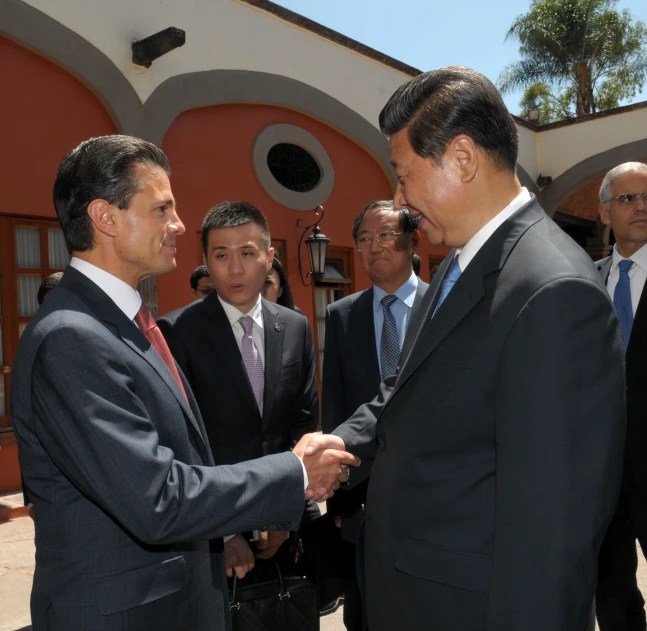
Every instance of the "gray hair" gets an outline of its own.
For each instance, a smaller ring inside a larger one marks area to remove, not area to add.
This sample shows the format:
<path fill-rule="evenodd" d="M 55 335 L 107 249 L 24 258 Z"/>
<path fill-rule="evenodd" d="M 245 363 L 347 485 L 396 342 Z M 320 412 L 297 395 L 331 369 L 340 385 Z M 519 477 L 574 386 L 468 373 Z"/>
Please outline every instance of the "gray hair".
<path fill-rule="evenodd" d="M 359 228 L 365 215 L 369 212 L 376 209 L 382 209 L 399 213 L 399 219 L 403 232 L 407 234 L 411 234 L 417 229 L 419 221 L 418 217 L 412 217 L 406 207 L 396 211 L 392 200 L 380 200 L 373 201 L 366 205 L 364 209 L 358 214 L 354 221 L 352 228 L 352 236 L 354 241 L 357 239 Z"/>
<path fill-rule="evenodd" d="M 606 174 L 601 184 L 599 195 L 600 204 L 607 204 L 610 202 L 612 185 L 616 178 L 628 172 L 637 171 L 642 171 L 647 173 L 647 165 L 640 162 L 626 162 L 615 167 Z"/>

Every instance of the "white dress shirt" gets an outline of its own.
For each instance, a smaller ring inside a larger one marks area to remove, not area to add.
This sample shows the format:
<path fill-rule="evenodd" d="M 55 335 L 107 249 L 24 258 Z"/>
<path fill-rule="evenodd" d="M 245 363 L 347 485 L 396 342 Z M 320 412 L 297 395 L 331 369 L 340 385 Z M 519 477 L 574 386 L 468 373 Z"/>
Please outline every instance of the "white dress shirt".
<path fill-rule="evenodd" d="M 634 262 L 628 272 L 630 283 L 633 315 L 635 316 L 637 309 L 647 278 L 647 245 L 645 245 L 628 258 Z M 607 289 L 613 301 L 614 294 L 619 278 L 619 269 L 618 264 L 624 259 L 619 253 L 615 245 L 612 254 L 612 263 L 610 273 L 607 282 Z"/>
<path fill-rule="evenodd" d="M 239 321 L 240 318 L 246 315 L 251 317 L 253 321 L 252 332 L 252 337 L 260 356 L 263 367 L 265 367 L 264 348 L 264 334 L 261 295 L 259 294 L 257 302 L 254 307 L 244 314 L 234 306 L 222 300 L 220 296 L 217 296 L 230 322 L 239 350 L 241 350 L 242 341 L 244 334 L 244 330 Z"/>
<path fill-rule="evenodd" d="M 81 273 L 94 283 L 111 298 L 130 320 L 134 320 L 142 304 L 142 299 L 139 293 L 128 284 L 106 271 L 88 262 L 73 256 L 69 265 Z"/>
<path fill-rule="evenodd" d="M 478 231 L 459 252 L 458 257 L 458 263 L 462 273 L 463 273 L 471 261 L 486 242 L 502 224 L 532 199 L 527 189 L 523 187 L 521 192 L 502 210 Z"/>

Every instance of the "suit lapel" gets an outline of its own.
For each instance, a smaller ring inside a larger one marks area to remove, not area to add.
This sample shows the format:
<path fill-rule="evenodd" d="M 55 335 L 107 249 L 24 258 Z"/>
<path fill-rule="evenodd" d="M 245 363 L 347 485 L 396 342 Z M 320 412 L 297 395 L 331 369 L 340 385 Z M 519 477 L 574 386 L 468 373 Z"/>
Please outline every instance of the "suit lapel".
<path fill-rule="evenodd" d="M 517 242 L 530 226 L 547 217 L 533 195 L 531 200 L 500 226 L 481 248 L 457 281 L 449 294 L 434 316 L 434 310 L 440 291 L 441 284 L 456 253 L 454 249 L 444 260 L 425 295 L 421 306 L 424 312 L 418 328 L 418 334 L 412 343 L 411 350 L 396 380 L 395 391 L 399 388 L 434 350 L 478 304 L 485 294 L 484 281 L 485 277 L 501 269 Z"/>
<path fill-rule="evenodd" d="M 606 286 L 611 269 L 612 263 L 612 257 L 610 256 L 595 263 L 601 275 L 603 281 Z"/>
<path fill-rule="evenodd" d="M 425 295 L 430 286 L 419 279 L 415 298 L 413 303 L 409 322 L 405 336 L 402 351 L 400 365 L 402 367 L 412 348 L 413 342 L 420 330 L 421 323 L 423 319 L 423 314 L 421 313 L 424 308 L 423 301 Z M 437 274 L 436 276 L 441 277 Z"/>
<path fill-rule="evenodd" d="M 275 399 L 282 365 L 283 346 L 286 333 L 286 326 L 285 322 L 274 305 L 262 298 L 264 339 L 265 343 L 265 371 L 262 424 L 264 429 L 267 426 Z"/>
<path fill-rule="evenodd" d="M 359 296 L 353 303 L 349 311 L 349 325 L 353 333 L 354 345 L 354 353 L 363 358 L 371 383 L 379 383 L 381 379 L 376 344 L 373 308 L 373 287 L 370 287 Z"/>
<path fill-rule="evenodd" d="M 647 281 L 643 287 L 643 288 L 634 319 L 629 344 L 627 350 L 627 363 L 631 359 L 633 354 L 632 350 L 637 346 L 647 327 Z"/>
<path fill-rule="evenodd" d="M 92 281 L 72 267 L 68 267 L 64 274 L 61 284 L 79 295 L 103 321 L 116 327 L 120 339 L 134 352 L 145 360 L 157 373 L 175 397 L 189 421 L 194 428 L 206 449 L 206 438 L 184 394 L 163 359 L 136 325 L 130 320 L 126 316 L 110 297 Z M 184 381 L 185 389 L 190 390 L 185 379 Z M 178 373 L 182 373 L 178 366 Z"/>
<path fill-rule="evenodd" d="M 258 415 L 258 408 L 255 396 L 250 383 L 244 363 L 229 320 L 215 292 L 213 292 L 202 301 L 200 312 L 202 316 L 202 330 L 208 339 L 220 365 L 225 368 L 224 372 L 229 376 L 252 411 Z"/>

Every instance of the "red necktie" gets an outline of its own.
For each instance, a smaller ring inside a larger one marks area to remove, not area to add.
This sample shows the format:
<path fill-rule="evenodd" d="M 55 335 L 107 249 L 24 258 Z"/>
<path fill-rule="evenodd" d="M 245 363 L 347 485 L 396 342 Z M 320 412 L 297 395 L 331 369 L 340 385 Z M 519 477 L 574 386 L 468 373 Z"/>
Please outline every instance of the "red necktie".
<path fill-rule="evenodd" d="M 178 384 L 186 399 L 186 393 L 178 372 L 176 365 L 169 348 L 163 336 L 152 315 L 143 302 L 135 318 L 135 322 L 164 361 Z"/>

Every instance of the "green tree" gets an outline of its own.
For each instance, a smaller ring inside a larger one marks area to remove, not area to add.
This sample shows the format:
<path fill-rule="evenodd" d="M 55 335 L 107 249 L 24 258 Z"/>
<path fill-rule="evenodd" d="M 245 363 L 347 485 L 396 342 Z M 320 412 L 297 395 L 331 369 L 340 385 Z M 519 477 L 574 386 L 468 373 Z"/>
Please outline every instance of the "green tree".
<path fill-rule="evenodd" d="M 519 88 L 527 89 L 520 104 L 523 109 L 534 109 L 528 105 L 538 105 L 541 111 L 547 110 L 539 122 L 550 122 L 574 115 L 580 116 L 615 107 L 623 100 L 632 98 L 642 89 L 647 73 L 647 30 L 642 22 L 633 20 L 628 10 L 615 11 L 618 0 L 532 0 L 528 14 L 517 16 L 505 38 L 519 40 L 521 60 L 507 66 L 498 78 L 498 86 L 503 95 Z"/>

